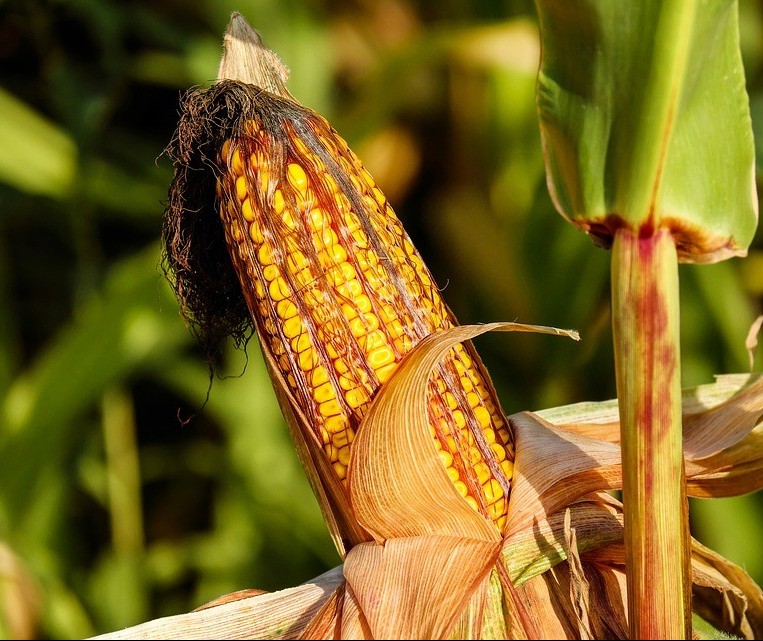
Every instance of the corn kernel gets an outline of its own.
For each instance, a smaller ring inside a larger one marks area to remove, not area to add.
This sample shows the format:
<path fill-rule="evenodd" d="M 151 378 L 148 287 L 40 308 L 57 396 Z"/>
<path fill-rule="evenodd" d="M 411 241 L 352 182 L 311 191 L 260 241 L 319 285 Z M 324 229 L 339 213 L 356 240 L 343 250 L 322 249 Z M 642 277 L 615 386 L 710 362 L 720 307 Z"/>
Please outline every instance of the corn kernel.
<path fill-rule="evenodd" d="M 303 168 L 299 165 L 295 163 L 289 163 L 287 173 L 290 184 L 296 189 L 300 191 L 305 191 L 308 183 L 307 177 Z"/>
<path fill-rule="evenodd" d="M 248 222 L 252 222 L 255 218 L 251 203 L 251 198 L 246 198 L 242 203 L 241 210 L 245 220 Z"/>
<path fill-rule="evenodd" d="M 397 367 L 397 363 L 392 363 L 374 370 L 376 375 L 376 376 L 380 383 L 385 383 L 392 375 L 396 371 Z"/>
<path fill-rule="evenodd" d="M 491 479 L 482 486 L 485 495 L 488 502 L 488 504 L 500 498 L 504 495 L 503 489 L 500 484 L 496 479 Z"/>
<path fill-rule="evenodd" d="M 337 415 L 341 414 L 341 408 L 338 401 L 334 397 L 319 404 L 319 413 L 324 417 L 328 417 Z"/>
<path fill-rule="evenodd" d="M 297 315 L 298 311 L 297 307 L 292 301 L 287 299 L 278 302 L 276 307 L 276 311 L 279 317 L 283 320 L 287 320 Z"/>
<path fill-rule="evenodd" d="M 273 195 L 273 203 L 272 207 L 276 214 L 281 214 L 285 207 L 285 203 L 284 199 L 283 194 L 280 189 L 276 189 Z"/>
<path fill-rule="evenodd" d="M 341 415 L 333 415 L 325 418 L 324 426 L 329 434 L 335 434 L 345 430 L 348 428 L 348 422 L 346 417 Z"/>
<path fill-rule="evenodd" d="M 242 202 L 247 199 L 248 191 L 247 187 L 246 178 L 241 174 L 236 180 L 235 185 L 237 198 Z"/>
<path fill-rule="evenodd" d="M 352 409 L 356 409 L 368 401 L 368 396 L 363 389 L 358 388 L 356 389 L 347 391 L 345 394 L 345 399 L 347 403 Z"/>
<path fill-rule="evenodd" d="M 260 227 L 256 222 L 252 222 L 249 228 L 249 235 L 252 240 L 255 244 L 259 244 L 264 242 L 264 237 L 262 231 Z"/>
<path fill-rule="evenodd" d="M 244 164 L 242 160 L 241 155 L 238 149 L 235 149 L 233 152 L 230 163 L 230 167 L 235 174 L 241 176 L 244 172 Z"/>
<path fill-rule="evenodd" d="M 486 408 L 482 406 L 478 406 L 473 409 L 475 417 L 482 428 L 488 428 L 491 424 L 491 418 L 490 414 Z"/>
<path fill-rule="evenodd" d="M 394 362 L 395 358 L 394 354 L 388 346 L 383 346 L 375 349 L 367 354 L 367 359 L 370 366 L 375 370 Z"/>
<path fill-rule="evenodd" d="M 275 302 L 282 300 L 292 295 L 291 289 L 286 281 L 279 275 L 270 285 L 269 290 L 268 290 L 271 297 Z"/>
<path fill-rule="evenodd" d="M 345 465 L 349 465 L 350 455 L 350 449 L 349 445 L 345 445 L 339 449 L 338 455 L 338 459 L 341 464 Z"/>
<path fill-rule="evenodd" d="M 288 338 L 295 338 L 305 329 L 299 316 L 294 316 L 283 323 L 282 327 L 284 335 Z"/>
<path fill-rule="evenodd" d="M 275 279 L 279 277 L 279 272 L 278 268 L 274 265 L 270 264 L 265 266 L 263 270 L 263 277 L 269 282 L 275 281 Z"/>

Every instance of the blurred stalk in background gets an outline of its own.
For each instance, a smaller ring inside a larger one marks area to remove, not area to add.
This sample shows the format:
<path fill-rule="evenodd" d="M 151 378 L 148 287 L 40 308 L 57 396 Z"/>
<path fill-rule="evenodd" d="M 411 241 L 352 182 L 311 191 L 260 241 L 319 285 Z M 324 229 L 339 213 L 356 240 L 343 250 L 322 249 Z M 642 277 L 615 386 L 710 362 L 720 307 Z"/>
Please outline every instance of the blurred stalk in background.
<path fill-rule="evenodd" d="M 508 412 L 614 397 L 606 252 L 592 252 L 585 236 L 560 222 L 547 195 L 534 98 L 539 47 L 534 5 L 528 1 L 462 3 L 390 0 L 202 2 L 181 7 L 175 2 L 70 2 L 54 4 L 11 2 L 0 8 L 0 516 L 2 637 L 82 637 L 195 607 L 221 594 L 245 587 L 276 589 L 308 580 L 339 561 L 292 448 L 256 346 L 243 353 L 226 344 L 218 377 L 212 378 L 179 316 L 177 305 L 159 269 L 159 234 L 171 163 L 160 154 L 176 122 L 177 97 L 188 86 L 213 81 L 219 60 L 219 38 L 233 9 L 246 15 L 295 73 L 288 86 L 299 101 L 323 113 L 357 151 L 388 197 L 462 323 L 510 319 L 579 329 L 584 341 L 504 340 L 485 335 L 476 342 Z M 710 381 L 715 373 L 747 370 L 744 336 L 763 303 L 763 242 L 759 231 L 746 260 L 681 270 L 681 351 L 685 387 Z M 758 495 L 725 501 L 696 501 L 692 508 L 694 535 L 763 581 L 763 562 L 754 543 L 763 535 L 763 506 Z M 763 15 L 758 2 L 741 1 L 742 50 L 755 128 L 763 122 Z M 731 531 L 723 525 L 725 510 L 746 514 Z"/>

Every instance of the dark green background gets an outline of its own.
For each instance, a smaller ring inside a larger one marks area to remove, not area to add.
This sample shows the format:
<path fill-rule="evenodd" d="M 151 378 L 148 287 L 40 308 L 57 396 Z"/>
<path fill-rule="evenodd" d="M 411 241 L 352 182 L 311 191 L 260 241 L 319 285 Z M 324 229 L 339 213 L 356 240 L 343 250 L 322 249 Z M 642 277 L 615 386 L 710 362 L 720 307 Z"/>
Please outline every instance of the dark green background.
<path fill-rule="evenodd" d="M 0 637 L 79 638 L 190 609 L 220 594 L 248 587 L 272 590 L 306 581 L 339 562 L 290 445 L 254 339 L 245 354 L 229 348 L 223 370 L 209 388 L 209 368 L 183 322 L 160 268 L 159 236 L 171 165 L 161 152 L 172 136 L 181 92 L 215 77 L 222 35 L 231 11 L 239 9 L 292 70 L 291 91 L 304 103 L 325 115 L 363 158 L 397 210 L 462 323 L 504 320 L 577 328 L 582 342 L 532 335 L 490 335 L 476 341 L 508 412 L 614 397 L 608 294 L 608 255 L 556 215 L 547 193 L 534 104 L 534 81 L 538 52 L 534 7 L 527 1 L 282 0 L 212 1 L 30 0 L 0 4 Z M 705 267 L 681 267 L 684 386 L 711 382 L 713 374 L 748 370 L 744 338 L 763 301 L 763 240 L 759 232 L 748 258 Z M 693 502 L 694 534 L 763 580 L 763 505 L 758 495 L 731 500 Z M 763 135 L 763 4 L 744 0 L 741 4 L 742 44 L 755 125 Z"/>

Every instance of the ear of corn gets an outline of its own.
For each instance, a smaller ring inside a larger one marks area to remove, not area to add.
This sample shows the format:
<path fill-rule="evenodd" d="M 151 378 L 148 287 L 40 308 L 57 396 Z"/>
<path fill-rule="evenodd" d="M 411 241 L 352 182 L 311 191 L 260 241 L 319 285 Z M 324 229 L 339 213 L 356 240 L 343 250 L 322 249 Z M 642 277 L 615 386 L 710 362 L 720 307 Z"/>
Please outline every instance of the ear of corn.
<path fill-rule="evenodd" d="M 218 196 L 227 242 L 264 350 L 276 364 L 301 410 L 314 428 L 314 436 L 341 482 L 346 480 L 352 445 L 360 421 L 380 386 L 388 380 L 408 352 L 427 335 L 455 325 L 455 319 L 444 303 L 426 267 L 379 188 L 346 143 L 322 117 L 289 101 L 264 93 L 259 95 L 249 119 L 223 143 L 219 159 Z M 429 427 L 443 464 L 454 485 L 468 503 L 502 529 L 505 524 L 513 457 L 512 438 L 488 377 L 477 355 L 469 345 L 456 347 L 433 374 L 429 384 Z"/>

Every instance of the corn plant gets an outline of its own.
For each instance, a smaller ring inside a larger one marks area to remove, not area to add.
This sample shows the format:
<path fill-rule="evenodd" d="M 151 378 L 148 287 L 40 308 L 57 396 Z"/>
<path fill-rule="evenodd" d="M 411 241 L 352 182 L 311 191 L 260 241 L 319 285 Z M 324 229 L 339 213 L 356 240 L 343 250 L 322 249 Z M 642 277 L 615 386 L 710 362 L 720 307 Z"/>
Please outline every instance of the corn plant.
<path fill-rule="evenodd" d="M 486 370 L 469 340 L 490 330 L 536 332 L 579 338 L 574 331 L 513 323 L 460 326 L 446 305 L 422 259 L 371 176 L 329 122 L 289 95 L 284 67 L 239 14 L 233 14 L 217 83 L 210 88 L 188 92 L 182 104 L 180 124 L 169 150 L 176 167 L 165 226 L 166 265 L 188 320 L 212 349 L 222 335 L 243 339 L 253 326 L 294 442 L 344 564 L 310 583 L 275 594 L 233 593 L 184 616 L 158 621 L 101 638 L 201 636 L 247 638 L 623 638 L 633 633 L 688 635 L 689 593 L 694 592 L 694 610 L 723 630 L 753 638 L 763 626 L 763 594 L 742 570 L 688 537 L 682 504 L 687 493 L 708 496 L 756 490 L 761 484 L 758 419 L 763 411 L 763 378 L 735 377 L 681 394 L 673 370 L 656 407 L 685 431 L 678 472 L 678 500 L 662 510 L 677 523 L 669 551 L 679 559 L 676 592 L 668 593 L 671 583 L 659 584 L 660 598 L 677 602 L 664 623 L 639 623 L 647 596 L 631 587 L 634 552 L 633 520 L 609 491 L 622 488 L 629 473 L 627 438 L 622 439 L 626 462 L 620 462 L 620 429 L 628 430 L 630 396 L 622 392 L 619 415 L 616 402 L 504 415 Z M 623 340 L 616 311 L 617 346 L 640 345 L 653 335 Z M 615 267 L 629 255 L 615 233 Z M 662 249 L 670 239 L 652 219 L 652 232 Z M 645 386 L 659 381 L 651 363 Z M 558 46 L 566 44 L 562 19 Z M 623 291 L 642 290 L 639 281 Z M 561 19 L 572 17 L 557 5 Z M 602 225 L 590 225 L 602 237 Z"/>

